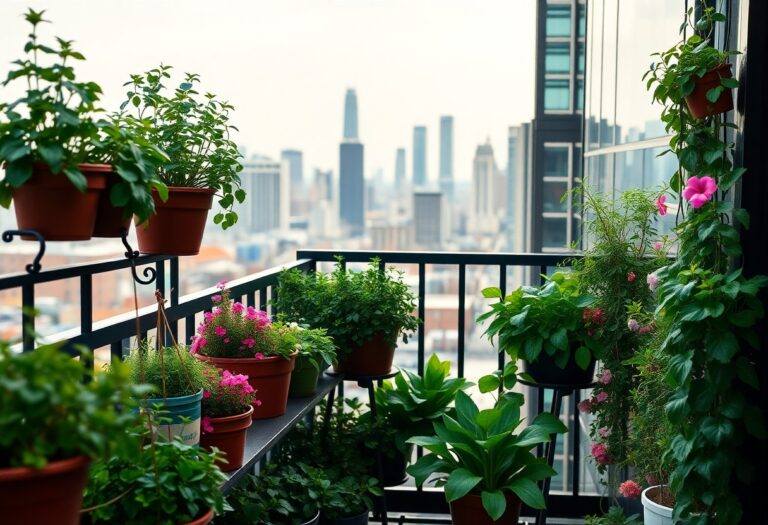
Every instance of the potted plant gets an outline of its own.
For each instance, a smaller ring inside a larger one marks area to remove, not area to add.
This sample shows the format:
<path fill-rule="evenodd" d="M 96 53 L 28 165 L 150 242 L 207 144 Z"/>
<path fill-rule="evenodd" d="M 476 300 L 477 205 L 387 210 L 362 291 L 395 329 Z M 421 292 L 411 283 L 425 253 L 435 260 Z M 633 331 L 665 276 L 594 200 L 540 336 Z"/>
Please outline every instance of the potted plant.
<path fill-rule="evenodd" d="M 654 54 L 661 61 L 653 63 L 642 79 L 648 78 L 647 87 L 656 86 L 653 93 L 654 99 L 665 105 L 671 100 L 685 100 L 688 112 L 695 120 L 726 112 L 733 109 L 732 89 L 738 87 L 739 82 L 732 77 L 731 65 L 728 61 L 729 57 L 740 53 L 736 51 L 721 51 L 713 45 L 715 26 L 726 21 L 726 17 L 703 0 L 699 18 L 694 16 L 695 8 L 691 6 L 687 12 L 686 22 L 681 27 L 681 35 L 687 30 L 691 30 L 691 36 L 680 41 L 672 48 L 664 52 Z M 661 117 L 669 125 L 677 116 L 665 113 Z"/>
<path fill-rule="evenodd" d="M 600 350 L 600 333 L 605 323 L 604 312 L 598 308 L 590 308 L 594 303 L 594 298 L 580 291 L 578 277 L 574 273 L 556 272 L 540 287 L 522 287 L 503 298 L 500 288 L 485 288 L 482 294 L 487 298 L 495 298 L 500 300 L 491 306 L 491 310 L 478 318 L 478 322 L 492 320 L 484 334 L 491 340 L 497 336 L 499 349 L 506 351 L 512 360 L 523 359 L 524 372 L 540 384 L 589 384 L 594 376 L 595 356 Z"/>
<path fill-rule="evenodd" d="M 279 465 L 272 462 L 256 476 L 250 475 L 233 490 L 230 499 L 234 510 L 217 519 L 222 525 L 318 525 L 320 521 L 320 510 L 324 493 L 330 489 L 331 484 L 322 470 L 303 463 Z"/>
<path fill-rule="evenodd" d="M 193 337 L 190 351 L 196 358 L 233 373 L 246 375 L 250 384 L 259 396 L 259 404 L 254 403 L 253 419 L 263 419 L 283 415 L 286 411 L 291 375 L 297 354 L 298 339 L 293 329 L 282 323 L 272 323 L 267 313 L 231 300 L 225 281 L 218 284 L 220 292 L 212 297 L 214 306 L 211 312 L 206 313 L 203 323 L 198 327 L 198 333 Z"/>
<path fill-rule="evenodd" d="M 147 384 L 154 387 L 155 396 L 160 393 L 161 397 L 146 398 L 143 403 L 143 409 L 160 411 L 162 415 L 157 431 L 169 440 L 176 436 L 180 436 L 183 442 L 192 445 L 199 445 L 201 428 L 201 402 L 204 390 L 211 390 L 211 381 L 205 372 L 205 365 L 192 357 L 187 349 L 179 345 L 153 350 L 146 341 L 140 348 L 135 350 L 125 360 L 129 367 L 131 380 L 137 384 Z"/>
<path fill-rule="evenodd" d="M 431 434 L 433 422 L 441 419 L 442 415 L 451 413 L 451 408 L 457 392 L 472 387 L 472 383 L 463 378 L 448 378 L 450 371 L 450 361 L 440 361 L 437 355 L 433 354 L 427 362 L 423 378 L 404 369 L 394 379 L 394 385 L 387 380 L 375 393 L 377 406 L 383 428 L 377 429 L 376 436 L 383 436 L 393 432 L 393 443 L 376 443 L 381 453 L 386 455 L 382 485 L 389 486 L 401 484 L 406 478 L 406 466 L 411 457 L 412 446 L 406 442 L 412 437 Z"/>
<path fill-rule="evenodd" d="M 24 17 L 33 26 L 25 50 L 27 58 L 14 62 L 18 67 L 10 73 L 2 85 L 7 86 L 15 81 L 26 83 L 26 94 L 12 103 L 0 103 L 0 110 L 5 118 L 0 121 L 0 165 L 4 165 L 5 177 L 0 183 L 0 205 L 8 208 L 13 200 L 19 229 L 36 229 L 48 240 L 88 240 L 94 234 L 99 203 L 109 199 L 135 213 L 143 222 L 155 210 L 150 198 L 150 189 L 154 188 L 164 196 L 166 187 L 155 176 L 154 165 L 166 158 L 161 151 L 107 119 L 103 118 L 103 111 L 96 106 L 101 95 L 101 89 L 97 83 L 76 81 L 72 62 L 85 60 L 83 55 L 74 49 L 71 41 L 57 39 L 56 47 L 40 43 L 37 33 L 38 25 L 44 22 L 43 11 L 37 12 L 30 9 Z M 96 234 L 115 233 L 109 228 L 97 228 Z M 52 58 L 55 63 L 48 65 L 41 62 L 44 57 Z"/>
<path fill-rule="evenodd" d="M 472 399 L 463 390 L 456 393 L 456 419 L 444 414 L 441 421 L 433 422 L 433 435 L 413 437 L 408 442 L 423 447 L 430 452 L 408 468 L 408 472 L 415 477 L 417 485 L 422 485 L 428 477 L 437 474 L 436 483 L 445 488 L 445 495 L 450 505 L 454 525 L 517 524 L 522 501 L 535 510 L 544 508 L 545 502 L 536 482 L 557 474 L 542 458 L 536 458 L 530 449 L 536 445 L 549 442 L 551 433 L 565 433 L 567 428 L 558 418 L 549 413 L 542 413 L 517 435 L 513 431 L 523 422 L 520 418 L 520 403 L 511 398 L 498 404 L 493 408 L 480 411 Z"/>
<path fill-rule="evenodd" d="M 242 203 L 245 199 L 245 191 L 240 187 L 241 155 L 230 135 L 236 129 L 230 122 L 230 112 L 234 108 L 210 93 L 201 96 L 196 87 L 199 82 L 199 74 L 187 73 L 182 83 L 171 93 L 167 93 L 164 83 L 171 78 L 170 66 L 162 65 L 141 75 L 132 75 L 128 84 L 127 99 L 121 104 L 121 111 L 130 108 L 135 111 L 135 118 L 126 120 L 125 124 L 167 153 L 171 161 L 160 166 L 158 173 L 160 179 L 168 188 L 168 198 L 165 202 L 155 193 L 156 214 L 137 230 L 139 249 L 142 253 L 176 255 L 196 255 L 199 250 L 209 210 L 215 196 L 223 210 L 214 216 L 214 222 L 226 229 L 234 225 L 239 217 L 233 209 L 235 202 Z"/>
<path fill-rule="evenodd" d="M 318 380 L 322 370 L 331 365 L 336 359 L 336 350 L 332 339 L 326 335 L 326 329 L 311 329 L 303 327 L 295 323 L 290 323 L 290 327 L 294 332 L 300 348 L 291 376 L 289 394 L 293 397 L 305 397 L 312 396 L 316 391 Z"/>
<path fill-rule="evenodd" d="M 338 361 L 334 366 L 336 372 L 354 376 L 384 375 L 390 372 L 398 338 L 402 335 L 403 341 L 407 343 L 409 333 L 413 333 L 418 328 L 418 320 L 412 313 L 416 307 L 414 295 L 403 281 L 402 273 L 390 268 L 381 271 L 378 259 L 373 259 L 366 270 L 357 272 L 345 269 L 339 260 L 334 271 L 328 275 L 318 272 L 303 273 L 295 269 L 283 271 L 279 276 L 278 297 L 274 304 L 287 320 L 306 324 L 313 328 L 325 328 L 336 344 Z"/>
<path fill-rule="evenodd" d="M 217 466 L 218 453 L 210 453 L 201 448 L 184 444 L 179 438 L 167 442 L 162 436 L 157 440 L 146 444 L 131 454 L 114 456 L 107 461 L 95 463 L 91 469 L 89 483 L 84 496 L 84 522 L 91 525 L 118 523 L 125 525 L 144 525 L 150 522 L 156 525 L 207 525 L 217 515 L 230 508 L 226 503 L 220 489 L 226 477 Z"/>
<path fill-rule="evenodd" d="M 331 480 L 328 487 L 323 491 L 320 523 L 324 525 L 367 525 L 369 521 L 369 514 L 373 507 L 371 496 L 383 494 L 378 486 L 378 481 L 372 477 L 342 476 Z"/>
<path fill-rule="evenodd" d="M 82 364 L 88 360 L 85 352 L 78 361 L 60 349 L 60 345 L 42 346 L 30 352 L 20 353 L 11 350 L 10 344 L 0 341 L 0 469 L 0 515 L 5 523 L 54 523 L 64 525 L 77 525 L 80 521 L 80 507 L 90 459 L 109 455 L 114 451 L 132 447 L 134 443 L 127 431 L 136 421 L 135 411 L 131 410 L 132 399 L 140 390 L 130 386 L 124 367 L 116 366 L 108 373 L 95 374 Z"/>
<path fill-rule="evenodd" d="M 252 425 L 253 404 L 259 404 L 256 393 L 245 375 L 232 373 L 226 370 L 222 371 L 210 365 L 206 370 L 209 377 L 209 390 L 204 390 L 202 404 L 202 433 L 200 445 L 209 450 L 215 448 L 225 453 L 226 459 L 220 466 L 225 472 L 238 469 L 242 466 L 247 429 Z"/>

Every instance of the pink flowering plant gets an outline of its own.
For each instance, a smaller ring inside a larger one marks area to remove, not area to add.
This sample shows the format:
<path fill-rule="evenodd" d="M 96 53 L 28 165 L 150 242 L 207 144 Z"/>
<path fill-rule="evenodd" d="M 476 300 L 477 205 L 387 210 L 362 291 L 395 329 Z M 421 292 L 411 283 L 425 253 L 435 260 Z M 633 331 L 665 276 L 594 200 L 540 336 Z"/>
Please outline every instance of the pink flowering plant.
<path fill-rule="evenodd" d="M 257 393 L 248 382 L 248 375 L 234 374 L 226 370 L 222 371 L 212 366 L 208 366 L 205 371 L 210 381 L 203 393 L 202 406 L 203 419 L 202 424 L 204 432 L 211 432 L 213 428 L 211 418 L 216 418 L 239 415 L 248 411 L 251 405 L 259 406 L 260 402 L 257 398 Z"/>
<path fill-rule="evenodd" d="M 198 353 L 207 357 L 234 358 L 253 358 L 262 359 L 268 357 L 279 356 L 287 359 L 297 349 L 298 341 L 295 332 L 282 323 L 273 323 L 266 312 L 254 308 L 232 300 L 225 281 L 218 284 L 219 293 L 212 295 L 213 308 L 211 312 L 205 312 L 203 322 L 197 327 L 197 334 L 192 337 L 190 350 L 193 354 Z"/>

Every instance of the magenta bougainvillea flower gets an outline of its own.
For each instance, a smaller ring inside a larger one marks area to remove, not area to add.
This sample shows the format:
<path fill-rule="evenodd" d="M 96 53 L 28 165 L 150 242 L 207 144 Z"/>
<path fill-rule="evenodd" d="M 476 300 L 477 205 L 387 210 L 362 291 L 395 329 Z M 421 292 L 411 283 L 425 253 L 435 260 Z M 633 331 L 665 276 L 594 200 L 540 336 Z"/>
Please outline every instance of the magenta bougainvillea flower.
<path fill-rule="evenodd" d="M 717 182 L 711 177 L 707 176 L 701 177 L 691 176 L 687 182 L 686 187 L 683 191 L 683 197 L 688 200 L 693 208 L 698 209 L 711 199 L 712 195 L 717 191 Z"/>
<path fill-rule="evenodd" d="M 608 447 L 603 443 L 593 443 L 591 446 L 591 453 L 594 458 L 598 464 L 604 465 L 610 463 L 610 458 L 608 454 Z"/>
<path fill-rule="evenodd" d="M 662 194 L 658 197 L 656 202 L 655 204 L 659 215 L 663 216 L 667 215 L 668 207 L 665 203 L 666 199 L 666 196 Z"/>
<path fill-rule="evenodd" d="M 594 399 L 596 403 L 600 404 L 606 402 L 608 399 L 608 393 L 604 391 L 601 391 L 596 395 Z"/>
<path fill-rule="evenodd" d="M 627 278 L 628 282 L 634 282 L 636 278 L 636 274 L 633 272 L 629 272 Z"/>
<path fill-rule="evenodd" d="M 637 499 L 641 496 L 642 490 L 639 484 L 633 480 L 627 480 L 619 486 L 619 491 L 621 495 L 627 498 L 633 499 Z"/>

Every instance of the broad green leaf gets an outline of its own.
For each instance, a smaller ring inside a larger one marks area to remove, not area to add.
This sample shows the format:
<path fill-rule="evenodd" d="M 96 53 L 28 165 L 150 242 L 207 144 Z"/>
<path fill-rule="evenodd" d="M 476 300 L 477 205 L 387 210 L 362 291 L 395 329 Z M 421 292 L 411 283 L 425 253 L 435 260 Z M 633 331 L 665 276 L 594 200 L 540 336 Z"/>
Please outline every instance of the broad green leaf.
<path fill-rule="evenodd" d="M 506 510 L 507 505 L 505 495 L 499 490 L 494 491 L 482 491 L 481 496 L 483 507 L 492 519 L 493 521 L 497 521 L 502 516 Z"/>
<path fill-rule="evenodd" d="M 446 498 L 450 503 L 466 495 L 480 483 L 484 479 L 480 476 L 476 476 L 466 469 L 462 468 L 458 468 L 451 473 L 444 487 Z"/>
<path fill-rule="evenodd" d="M 512 481 L 505 487 L 512 491 L 528 506 L 535 509 L 541 509 L 545 508 L 545 502 L 542 494 L 537 485 L 531 479 L 520 478 Z"/>
<path fill-rule="evenodd" d="M 486 393 L 498 390 L 500 386 L 500 381 L 498 376 L 494 375 L 487 375 L 480 378 L 478 382 L 478 386 L 481 393 Z"/>
<path fill-rule="evenodd" d="M 540 414 L 533 420 L 532 425 L 534 425 L 541 428 L 549 434 L 560 433 L 565 433 L 568 431 L 568 427 L 556 416 L 549 412 L 544 412 Z"/>
<path fill-rule="evenodd" d="M 576 363 L 582 370 L 586 370 L 589 365 L 591 361 L 591 353 L 586 346 L 580 346 L 576 351 L 574 355 L 574 359 Z"/>
<path fill-rule="evenodd" d="M 700 430 L 703 436 L 709 441 L 716 446 L 719 446 L 723 440 L 729 439 L 733 434 L 733 425 L 728 419 L 722 418 L 716 418 L 711 416 L 707 416 L 701 421 Z"/>

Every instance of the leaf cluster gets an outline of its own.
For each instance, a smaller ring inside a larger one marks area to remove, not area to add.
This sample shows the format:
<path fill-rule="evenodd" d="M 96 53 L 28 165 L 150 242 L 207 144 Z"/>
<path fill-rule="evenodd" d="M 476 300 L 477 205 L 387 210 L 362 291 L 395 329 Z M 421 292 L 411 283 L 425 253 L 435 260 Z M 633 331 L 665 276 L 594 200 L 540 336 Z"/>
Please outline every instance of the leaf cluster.
<path fill-rule="evenodd" d="M 403 279 L 403 274 L 391 268 L 379 269 L 379 259 L 373 259 L 364 271 L 346 270 L 339 259 L 333 272 L 329 274 L 318 272 L 303 273 L 297 269 L 284 270 L 279 277 L 278 298 L 272 302 L 286 319 L 316 328 L 325 328 L 336 344 L 338 357 L 343 357 L 381 332 L 390 347 L 395 347 L 401 333 L 403 342 L 407 343 L 409 335 L 417 329 L 419 321 L 413 314 L 416 307 L 415 297 Z"/>
<path fill-rule="evenodd" d="M 291 323 L 290 326 L 298 342 L 300 348 L 299 353 L 299 357 L 319 372 L 324 365 L 332 365 L 336 360 L 336 347 L 331 337 L 327 335 L 327 331 L 322 328 L 316 328 L 314 329 L 300 326 L 295 323 Z"/>
<path fill-rule="evenodd" d="M 154 349 L 147 341 L 140 348 L 133 351 L 126 357 L 125 362 L 128 368 L 130 381 L 136 384 L 147 384 L 152 386 L 156 395 L 171 397 L 177 397 L 195 394 L 202 389 L 208 390 L 212 388 L 212 380 L 206 371 L 207 365 L 194 357 L 185 346 L 181 345 Z"/>
<path fill-rule="evenodd" d="M 60 345 L 45 345 L 30 352 L 20 353 L 13 352 L 8 343 L 0 341 L 0 468 L 23 467 L 43 468 L 49 461 L 66 459 L 81 455 L 104 457 L 131 444 L 126 432 L 136 421 L 133 398 L 143 391 L 131 385 L 126 369 L 118 364 L 109 372 L 96 374 L 84 366 L 91 354 L 84 350 L 78 361 L 61 350 Z"/>
<path fill-rule="evenodd" d="M 535 509 L 545 508 L 545 501 L 536 483 L 557 473 L 542 458 L 538 458 L 530 451 L 535 445 L 549 442 L 551 433 L 564 433 L 568 429 L 553 414 L 543 413 L 517 435 L 513 432 L 522 423 L 519 403 L 511 402 L 498 403 L 494 408 L 481 411 L 466 393 L 459 391 L 456 395 L 456 418 L 444 414 L 441 421 L 433 422 L 434 435 L 410 438 L 407 442 L 423 447 L 430 452 L 408 468 L 408 472 L 415 477 L 417 485 L 422 485 L 432 474 L 437 474 L 436 483 L 444 487 L 447 500 L 452 502 L 472 492 L 480 493 L 484 509 L 492 519 L 496 520 L 503 515 L 507 507 L 505 492 L 513 492 L 526 504 Z"/>
<path fill-rule="evenodd" d="M 584 521 L 585 525 L 642 525 L 637 514 L 626 516 L 623 509 L 619 506 L 615 505 L 615 506 L 610 507 L 607 513 L 601 516 L 591 515 L 593 516 L 585 516 Z"/>

